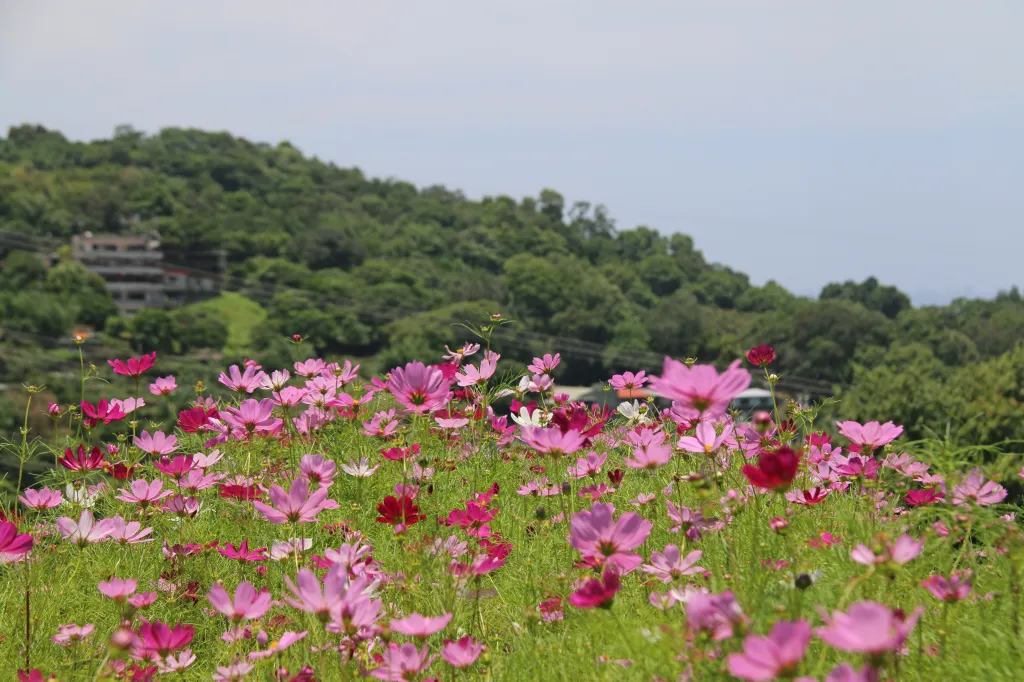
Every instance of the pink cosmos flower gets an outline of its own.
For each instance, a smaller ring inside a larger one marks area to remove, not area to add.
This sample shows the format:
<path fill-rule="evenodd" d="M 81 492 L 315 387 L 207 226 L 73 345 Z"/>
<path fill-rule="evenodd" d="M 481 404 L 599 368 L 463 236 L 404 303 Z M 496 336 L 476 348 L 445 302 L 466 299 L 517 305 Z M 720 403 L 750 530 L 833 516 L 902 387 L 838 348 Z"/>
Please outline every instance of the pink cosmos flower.
<path fill-rule="evenodd" d="M 266 376 L 264 372 L 260 371 L 254 366 L 247 366 L 243 374 L 237 365 L 230 366 L 228 374 L 221 373 L 218 380 L 232 391 L 250 393 L 254 392 L 265 380 Z"/>
<path fill-rule="evenodd" d="M 213 487 L 223 479 L 227 475 L 218 473 L 209 473 L 197 468 L 180 477 L 176 482 L 181 489 L 187 492 L 193 493 Z"/>
<path fill-rule="evenodd" d="M 903 427 L 895 425 L 891 421 L 883 424 L 873 421 L 862 425 L 853 421 L 837 422 L 840 433 L 852 443 L 857 445 L 865 452 L 869 454 L 874 450 L 895 440 L 903 431 Z"/>
<path fill-rule="evenodd" d="M 972 590 L 971 572 L 968 570 L 952 573 L 949 578 L 939 575 L 933 575 L 922 581 L 921 585 L 931 593 L 937 600 L 952 602 L 959 601 L 967 597 Z"/>
<path fill-rule="evenodd" d="M 212 677 L 213 682 L 240 682 L 255 668 L 252 664 L 242 661 L 236 661 L 226 666 L 218 666 Z"/>
<path fill-rule="evenodd" d="M 617 390 L 634 390 L 642 388 L 647 381 L 645 371 L 641 371 L 635 374 L 627 371 L 621 374 L 617 374 L 612 376 L 609 382 L 611 388 Z"/>
<path fill-rule="evenodd" d="M 295 362 L 293 366 L 297 375 L 304 377 L 311 377 L 321 374 L 326 367 L 325 362 L 321 359 L 310 358 L 302 362 Z"/>
<path fill-rule="evenodd" d="M 858 544 L 851 552 L 851 557 L 855 562 L 870 566 L 888 563 L 902 565 L 917 557 L 923 549 L 925 543 L 921 540 L 916 540 L 908 535 L 904 534 L 891 543 L 884 543 L 881 552 L 877 554 L 864 544 Z"/>
<path fill-rule="evenodd" d="M 304 638 L 308 635 L 308 631 L 304 631 L 299 633 L 289 631 L 283 633 L 279 639 L 271 643 L 267 648 L 260 651 L 251 652 L 248 656 L 249 661 L 264 659 L 280 653 Z M 301 678 L 286 678 L 297 682 L 301 682 Z"/>
<path fill-rule="evenodd" d="M 580 609 L 601 608 L 610 608 L 621 585 L 619 573 L 615 566 L 607 563 L 604 568 L 601 578 L 590 578 L 585 580 L 568 598 L 569 603 Z"/>
<path fill-rule="evenodd" d="M 495 373 L 500 355 L 494 353 L 482 360 L 479 369 L 470 364 L 466 365 L 455 377 L 457 384 L 462 387 L 477 386 L 484 386 L 491 377 Z"/>
<path fill-rule="evenodd" d="M 633 446 L 632 457 L 623 461 L 626 466 L 637 469 L 655 469 L 669 462 L 672 456 L 672 447 L 666 443 L 666 434 L 661 431 L 653 431 L 646 429 L 639 432 L 631 430 L 627 435 L 627 442 Z"/>
<path fill-rule="evenodd" d="M 139 376 L 152 368 L 158 353 L 154 352 L 149 354 L 145 354 L 138 358 L 129 358 L 126 362 L 118 359 L 108 360 L 108 363 L 116 374 L 133 377 Z"/>
<path fill-rule="evenodd" d="M 137 609 L 142 609 L 154 604 L 158 596 L 156 592 L 137 593 L 127 599 L 127 603 Z"/>
<path fill-rule="evenodd" d="M 403 619 L 392 619 L 389 625 L 392 630 L 401 634 L 412 637 L 425 638 L 442 630 L 447 626 L 453 617 L 453 613 L 446 613 L 438 617 L 427 617 L 417 613 L 413 613 Z"/>
<path fill-rule="evenodd" d="M 694 629 L 711 631 L 713 641 L 720 641 L 733 637 L 733 630 L 735 626 L 747 624 L 747 619 L 731 591 L 727 591 L 717 595 L 703 592 L 695 592 L 690 595 L 686 603 L 686 613 L 687 623 Z"/>
<path fill-rule="evenodd" d="M 578 458 L 576 465 L 567 467 L 567 473 L 577 479 L 597 476 L 600 472 L 603 465 L 607 459 L 607 454 L 603 453 L 599 454 L 593 451 L 587 454 L 585 458 Z"/>
<path fill-rule="evenodd" d="M 721 434 L 717 433 L 713 423 L 705 420 L 698 423 L 695 430 L 695 436 L 684 436 L 678 442 L 679 447 L 689 452 L 698 453 L 709 455 L 718 449 L 730 435 L 732 430 L 728 426 L 724 428 Z"/>
<path fill-rule="evenodd" d="M 154 530 L 151 528 L 142 529 L 141 523 L 135 521 L 127 522 L 119 514 L 105 521 L 109 539 L 122 544 L 137 544 L 153 541 L 153 538 L 148 537 Z"/>
<path fill-rule="evenodd" d="M 446 379 L 442 370 L 432 366 L 428 367 L 419 361 L 409 363 L 403 368 L 395 368 L 390 373 L 389 388 L 395 399 L 409 411 L 418 414 L 435 412 L 443 408 L 451 398 L 450 382 Z"/>
<path fill-rule="evenodd" d="M 694 550 L 688 553 L 684 559 L 681 555 L 680 549 L 677 545 L 671 544 L 666 546 L 663 553 L 655 551 L 651 555 L 651 564 L 644 564 L 641 569 L 666 584 L 682 576 L 702 573 L 704 569 L 695 564 L 701 559 L 703 554 L 701 550 Z"/>
<path fill-rule="evenodd" d="M 311 484 L 315 484 L 324 488 L 331 486 L 336 472 L 336 464 L 333 460 L 327 459 L 319 455 L 305 454 L 300 460 L 299 468 L 301 477 Z"/>
<path fill-rule="evenodd" d="M 229 407 L 219 413 L 220 419 L 231 428 L 233 437 L 241 439 L 255 434 L 266 435 L 276 435 L 283 426 L 283 421 L 279 418 L 273 418 L 274 401 L 268 398 L 260 400 L 250 399 L 242 401 L 238 408 Z"/>
<path fill-rule="evenodd" d="M 535 426 L 523 427 L 520 437 L 527 445 L 540 453 L 556 457 L 560 455 L 571 454 L 579 450 L 586 441 L 586 437 L 574 429 L 563 432 L 558 428 L 543 428 Z"/>
<path fill-rule="evenodd" d="M 664 363 L 662 377 L 651 377 L 651 386 L 655 392 L 666 398 L 675 400 L 680 408 L 692 410 L 695 414 L 714 418 L 725 414 L 731 401 L 750 385 L 751 378 L 749 372 L 741 368 L 739 359 L 733 363 L 720 376 L 712 365 L 695 364 L 691 368 L 682 362 L 666 357 Z"/>
<path fill-rule="evenodd" d="M 109 401 L 109 405 L 111 413 L 119 411 L 125 415 L 130 414 L 140 409 L 146 405 L 145 400 L 140 397 L 128 397 L 130 398 L 120 399 L 114 398 Z"/>
<path fill-rule="evenodd" d="M 101 399 L 95 406 L 86 401 L 82 401 L 80 405 L 82 410 L 84 423 L 88 427 L 93 427 L 101 422 L 105 424 L 122 419 L 126 416 L 125 412 L 105 399 Z"/>
<path fill-rule="evenodd" d="M 196 468 L 197 464 L 194 455 L 189 455 L 185 456 L 179 455 L 173 458 L 163 457 L 153 463 L 155 468 L 162 473 L 169 476 L 176 477 L 182 476 Z"/>
<path fill-rule="evenodd" d="M 843 663 L 834 668 L 825 679 L 825 682 L 879 682 L 878 672 L 869 665 L 864 665 L 859 672 L 851 665 L 847 663 Z M 804 682 L 804 680 L 809 678 L 799 678 L 794 682 Z"/>
<path fill-rule="evenodd" d="M 173 490 L 163 490 L 163 481 L 158 479 L 151 482 L 141 479 L 135 479 L 130 484 L 130 489 L 122 489 L 116 499 L 131 503 L 137 504 L 141 507 L 145 507 L 173 494 Z"/>
<path fill-rule="evenodd" d="M 768 636 L 748 635 L 743 644 L 743 653 L 732 653 L 727 656 L 727 664 L 732 675 L 741 679 L 757 682 L 764 682 L 780 678 L 787 678 L 792 674 L 803 657 L 811 637 L 811 626 L 806 620 L 799 620 L 794 622 L 780 621 L 775 623 Z"/>
<path fill-rule="evenodd" d="M 274 370 L 269 376 L 265 374 L 260 386 L 263 390 L 278 391 L 283 390 L 291 376 L 289 370 Z"/>
<path fill-rule="evenodd" d="M 374 678 L 391 682 L 401 682 L 418 678 L 419 674 L 428 668 L 435 659 L 437 655 L 428 655 L 428 648 L 426 644 L 419 651 L 413 643 L 407 643 L 400 645 L 394 642 L 390 642 L 386 651 L 381 654 L 383 661 L 382 665 L 368 673 Z"/>
<path fill-rule="evenodd" d="M 882 464 L 888 468 L 895 470 L 907 477 L 911 478 L 915 478 L 928 472 L 929 465 L 915 461 L 908 453 L 904 453 L 897 455 L 891 452 L 885 459 Z"/>
<path fill-rule="evenodd" d="M 45 487 L 39 490 L 29 489 L 24 490 L 19 499 L 25 506 L 25 507 L 39 511 L 56 507 L 62 503 L 63 499 L 62 493 L 58 490 L 52 490 Z"/>
<path fill-rule="evenodd" d="M 254 620 L 261 617 L 270 609 L 271 595 L 266 589 L 258 593 L 252 584 L 246 581 L 241 583 L 236 587 L 233 600 L 222 585 L 214 582 L 207 597 L 212 606 L 232 621 Z"/>
<path fill-rule="evenodd" d="M 471 666 L 477 659 L 483 651 L 483 645 L 472 638 L 473 637 L 465 636 L 456 641 L 445 641 L 441 651 L 441 655 L 444 660 L 454 667 L 459 668 L 463 668 Z"/>
<path fill-rule="evenodd" d="M 3 520 L 0 524 L 0 564 L 6 564 L 18 561 L 32 549 L 34 540 L 30 534 L 19 534 L 16 524 Z"/>
<path fill-rule="evenodd" d="M 87 509 L 81 512 L 80 519 L 76 522 L 68 517 L 59 517 L 56 522 L 58 530 L 64 538 L 81 546 L 101 542 L 107 540 L 110 530 L 110 520 L 103 520 L 96 524 L 92 512 Z"/>
<path fill-rule="evenodd" d="M 795 504 L 807 506 L 813 506 L 823 501 L 828 495 L 830 491 L 826 488 L 816 487 L 809 490 L 790 491 L 785 494 L 785 498 L 789 501 Z"/>
<path fill-rule="evenodd" d="M 534 374 L 548 374 L 560 365 L 560 353 L 552 354 L 546 354 L 542 357 L 535 357 L 530 365 L 527 366 L 527 369 Z"/>
<path fill-rule="evenodd" d="M 149 389 L 152 394 L 157 396 L 164 395 L 168 395 L 174 392 L 177 388 L 176 380 L 174 376 L 168 376 L 166 377 L 158 378 L 152 383 L 150 385 Z"/>
<path fill-rule="evenodd" d="M 118 602 L 126 600 L 130 596 L 135 593 L 138 585 L 136 580 L 132 579 L 123 580 L 115 577 L 108 581 L 98 583 L 97 588 L 103 595 Z"/>
<path fill-rule="evenodd" d="M 446 354 L 442 356 L 443 359 L 451 361 L 456 365 L 460 365 L 465 358 L 474 354 L 480 350 L 481 346 L 476 343 L 466 342 L 462 347 L 453 351 L 445 344 Z"/>
<path fill-rule="evenodd" d="M 1007 490 L 994 481 L 986 481 L 982 470 L 978 468 L 973 468 L 962 482 L 954 488 L 952 502 L 958 505 L 966 505 L 973 502 L 979 506 L 990 506 L 1002 502 L 1007 495 Z"/>
<path fill-rule="evenodd" d="M 284 597 L 290 605 L 299 610 L 311 613 L 322 619 L 327 619 L 333 610 L 339 608 L 349 586 L 349 575 L 346 567 L 340 564 L 335 564 L 330 567 L 324 577 L 322 586 L 315 573 L 309 569 L 300 568 L 295 582 L 285 575 L 285 583 L 292 595 Z"/>
<path fill-rule="evenodd" d="M 253 502 L 254 507 L 263 514 L 266 519 L 272 523 L 278 524 L 289 523 L 305 523 L 314 522 L 321 511 L 338 508 L 338 503 L 332 499 L 328 499 L 329 489 L 323 486 L 310 495 L 308 483 L 305 479 L 299 478 L 292 483 L 290 491 L 286 492 L 280 485 L 273 485 L 268 493 L 273 506 L 257 501 Z"/>
<path fill-rule="evenodd" d="M 177 437 L 173 435 L 166 435 L 161 431 L 157 431 L 152 434 L 144 430 L 141 434 L 135 437 L 134 442 L 135 446 L 144 452 L 154 456 L 161 455 L 159 456 L 167 455 L 177 450 Z"/>
<path fill-rule="evenodd" d="M 94 624 L 87 624 L 83 626 L 79 626 L 75 624 L 58 626 L 58 634 L 54 635 L 51 640 L 56 643 L 66 647 L 81 641 L 87 637 L 94 631 Z"/>
<path fill-rule="evenodd" d="M 817 636 L 834 648 L 844 651 L 874 655 L 899 650 L 924 611 L 920 607 L 908 616 L 899 611 L 892 611 L 886 606 L 872 601 L 863 601 L 851 605 L 846 613 L 834 612 L 831 617 L 822 614 L 827 626 L 815 629 Z"/>
<path fill-rule="evenodd" d="M 617 567 L 620 572 L 628 573 L 636 569 L 643 561 L 642 557 L 631 550 L 641 545 L 651 532 L 653 524 L 634 512 L 628 512 L 620 516 L 618 520 L 613 519 L 614 506 L 606 503 L 594 503 L 589 511 L 581 511 L 574 516 L 571 523 L 570 544 L 582 554 L 585 559 L 595 559 Z"/>

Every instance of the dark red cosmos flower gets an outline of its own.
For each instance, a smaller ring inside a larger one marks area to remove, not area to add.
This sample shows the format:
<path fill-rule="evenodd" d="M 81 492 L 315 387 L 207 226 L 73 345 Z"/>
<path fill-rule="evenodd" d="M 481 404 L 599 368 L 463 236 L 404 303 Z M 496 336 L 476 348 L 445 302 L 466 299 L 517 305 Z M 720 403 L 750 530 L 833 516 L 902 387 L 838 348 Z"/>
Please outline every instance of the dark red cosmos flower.
<path fill-rule="evenodd" d="M 107 462 L 103 464 L 105 471 L 118 480 L 126 480 L 131 477 L 135 470 L 135 467 L 127 464 L 127 462 L 121 461 L 117 462 Z"/>
<path fill-rule="evenodd" d="M 582 447 L 589 447 L 590 439 L 600 434 L 605 424 L 612 413 L 610 407 L 606 406 L 602 407 L 595 404 L 592 410 L 588 410 L 583 403 L 574 403 L 553 412 L 550 423 L 558 428 L 564 434 L 572 430 L 579 431 L 586 440 L 582 443 Z"/>
<path fill-rule="evenodd" d="M 155 352 L 136 358 L 130 358 L 126 362 L 118 359 L 108 360 L 108 363 L 116 374 L 133 377 L 139 376 L 154 366 L 157 353 Z"/>
<path fill-rule="evenodd" d="M 72 471 L 90 471 L 100 468 L 103 464 L 104 454 L 98 446 L 94 446 L 87 454 L 84 445 L 79 444 L 76 452 L 69 448 L 64 450 L 64 457 L 58 459 L 58 461 L 63 467 Z"/>
<path fill-rule="evenodd" d="M 260 498 L 261 495 L 256 486 L 245 486 L 234 484 L 221 484 L 219 487 L 219 496 L 226 499 L 247 500 L 254 500 Z"/>
<path fill-rule="evenodd" d="M 905 494 L 904 499 L 907 504 L 912 507 L 922 506 L 944 500 L 942 493 L 933 488 L 927 488 L 919 490 L 910 490 Z"/>
<path fill-rule="evenodd" d="M 86 401 L 81 401 L 81 407 L 84 417 L 84 422 L 87 427 L 94 427 L 101 421 L 105 424 L 122 419 L 127 415 L 118 408 L 112 408 L 106 399 L 102 399 L 94 406 Z"/>
<path fill-rule="evenodd" d="M 787 489 L 795 478 L 800 464 L 800 454 L 787 447 L 783 446 L 773 451 L 763 451 L 759 457 L 757 465 L 745 465 L 742 471 L 752 485 L 781 492 Z"/>
<path fill-rule="evenodd" d="M 201 407 L 195 407 L 178 412 L 178 425 L 184 433 L 193 433 L 197 432 L 204 426 L 209 423 L 209 420 L 217 415 L 217 408 L 212 408 L 205 410 Z"/>
<path fill-rule="evenodd" d="M 427 517 L 420 513 L 418 507 L 411 498 L 404 495 L 399 498 L 392 496 L 385 497 L 384 501 L 377 506 L 378 516 L 376 521 L 392 525 L 404 524 L 412 525 Z"/>
<path fill-rule="evenodd" d="M 624 476 L 624 471 L 620 469 L 616 469 L 607 473 L 608 478 L 612 485 L 617 486 L 620 484 Z"/>
<path fill-rule="evenodd" d="M 761 344 L 752 348 L 747 352 L 746 357 L 750 364 L 764 368 L 773 362 L 776 357 L 775 351 L 772 347 L 765 344 Z"/>

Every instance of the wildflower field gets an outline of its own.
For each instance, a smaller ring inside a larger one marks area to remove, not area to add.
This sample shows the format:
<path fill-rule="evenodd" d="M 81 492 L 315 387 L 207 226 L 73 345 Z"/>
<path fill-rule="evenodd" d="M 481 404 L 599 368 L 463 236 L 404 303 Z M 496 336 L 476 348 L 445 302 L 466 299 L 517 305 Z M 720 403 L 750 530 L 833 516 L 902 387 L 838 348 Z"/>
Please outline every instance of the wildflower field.
<path fill-rule="evenodd" d="M 774 414 L 736 414 L 729 404 L 759 374 L 775 386 L 775 352 L 761 345 L 726 368 L 667 358 L 659 377 L 627 372 L 608 378 L 614 390 L 650 389 L 673 403 L 664 410 L 648 399 L 610 407 L 572 403 L 551 379 L 559 354 L 536 357 L 528 367 L 506 367 L 490 340 L 500 318 L 472 328 L 480 341 L 367 378 L 351 363 L 309 359 L 287 367 L 231 366 L 218 378 L 226 399 L 161 375 L 157 353 L 82 369 L 80 404 L 49 406 L 63 437 L 44 443 L 29 430 L 3 446 L 22 459 L 52 458 L 52 468 L 8 502 L 0 530 L 0 680 L 169 680 L 638 680 L 1011 680 L 1021 668 L 1020 568 L 1024 542 L 1002 476 L 1016 477 L 1021 463 L 990 449 L 950 449 L 940 442 L 905 442 L 901 426 L 887 421 L 822 423 L 815 405 L 778 404 Z M 195 401 L 175 418 L 159 405 L 165 395 L 195 391 Z M 124 398 L 96 399 L 94 387 L 108 381 Z"/>

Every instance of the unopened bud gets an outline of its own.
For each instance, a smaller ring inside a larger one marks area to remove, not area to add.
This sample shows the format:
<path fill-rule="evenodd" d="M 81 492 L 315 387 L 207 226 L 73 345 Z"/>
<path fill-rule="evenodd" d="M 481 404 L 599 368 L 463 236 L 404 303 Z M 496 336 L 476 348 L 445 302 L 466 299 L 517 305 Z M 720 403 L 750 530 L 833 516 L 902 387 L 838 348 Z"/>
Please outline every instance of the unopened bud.
<path fill-rule="evenodd" d="M 301 343 L 303 339 L 301 335 L 299 334 L 294 334 L 291 338 L 292 342 L 296 344 L 297 344 Z"/>

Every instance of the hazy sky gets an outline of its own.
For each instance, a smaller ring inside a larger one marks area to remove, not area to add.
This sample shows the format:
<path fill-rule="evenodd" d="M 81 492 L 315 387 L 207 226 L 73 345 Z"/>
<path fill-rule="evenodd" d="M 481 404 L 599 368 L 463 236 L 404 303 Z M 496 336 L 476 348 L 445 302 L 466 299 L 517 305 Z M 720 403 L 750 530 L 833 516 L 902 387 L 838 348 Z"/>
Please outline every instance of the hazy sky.
<path fill-rule="evenodd" d="M 918 304 L 964 295 L 990 295 L 1024 279 L 1024 3 L 1019 0 L 864 0 L 832 3 L 819 0 L 673 0 L 359 1 L 131 2 L 0 0 L 0 126 L 37 121 L 77 139 L 107 137 L 123 121 L 149 133 L 170 125 L 223 129 L 261 141 L 290 140 L 308 153 L 374 174 L 460 188 L 474 198 L 486 194 L 534 195 L 549 186 L 568 198 L 606 204 L 620 227 L 648 226 L 691 234 L 707 257 L 749 272 L 756 283 L 773 277 L 799 293 L 816 293 L 826 281 L 874 275 L 909 292 Z"/>

